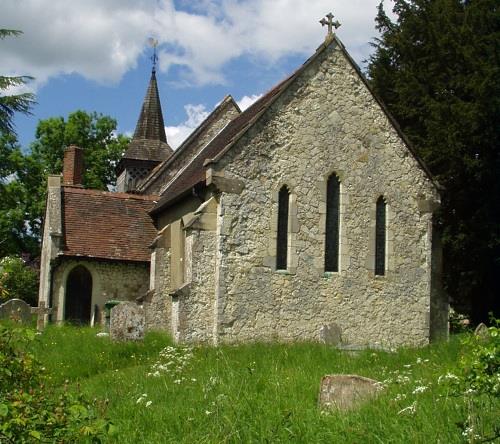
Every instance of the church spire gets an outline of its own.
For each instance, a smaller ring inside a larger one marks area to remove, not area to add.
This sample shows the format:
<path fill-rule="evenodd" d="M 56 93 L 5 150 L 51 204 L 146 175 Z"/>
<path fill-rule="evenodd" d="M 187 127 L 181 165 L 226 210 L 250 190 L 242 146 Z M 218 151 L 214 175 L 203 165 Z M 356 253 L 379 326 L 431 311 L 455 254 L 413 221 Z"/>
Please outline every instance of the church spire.
<path fill-rule="evenodd" d="M 133 139 L 145 139 L 158 140 L 167 143 L 161 106 L 156 79 L 155 67 L 153 65 L 153 68 L 150 81 L 135 130 Z"/>
<path fill-rule="evenodd" d="M 149 173 L 154 167 L 172 155 L 173 151 L 168 144 L 165 131 L 162 111 L 157 84 L 155 64 L 157 60 L 154 60 L 151 76 L 133 137 L 124 155 L 117 166 L 117 173 L 118 177 L 117 186 L 118 191 L 133 191 L 138 185 Z"/>

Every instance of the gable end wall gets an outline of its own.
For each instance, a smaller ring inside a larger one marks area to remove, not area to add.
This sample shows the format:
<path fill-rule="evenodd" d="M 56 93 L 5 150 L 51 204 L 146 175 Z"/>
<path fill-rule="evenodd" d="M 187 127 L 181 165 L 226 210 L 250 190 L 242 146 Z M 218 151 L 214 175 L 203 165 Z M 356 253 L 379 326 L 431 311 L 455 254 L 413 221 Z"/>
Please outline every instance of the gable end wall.
<path fill-rule="evenodd" d="M 440 200 L 436 189 L 402 141 L 382 110 L 339 48 L 332 44 L 305 70 L 271 107 L 261 119 L 215 166 L 227 177 L 243 180 L 246 186 L 240 195 L 224 194 L 222 232 L 219 243 L 223 281 L 218 283 L 220 312 L 218 322 L 219 339 L 224 342 L 252 340 L 330 340 L 347 344 L 393 346 L 405 344 L 421 345 L 429 341 L 432 213 L 419 210 L 419 202 Z M 326 180 L 333 171 L 341 179 L 341 268 L 339 273 L 324 273 L 324 225 Z M 276 239 L 276 193 L 284 183 L 289 187 L 296 208 L 290 216 L 290 263 L 288 272 L 275 271 Z M 385 197 L 388 205 L 387 268 L 385 277 L 375 276 L 373 268 L 375 202 L 380 195 Z M 339 332 L 334 339 L 327 332 Z"/>

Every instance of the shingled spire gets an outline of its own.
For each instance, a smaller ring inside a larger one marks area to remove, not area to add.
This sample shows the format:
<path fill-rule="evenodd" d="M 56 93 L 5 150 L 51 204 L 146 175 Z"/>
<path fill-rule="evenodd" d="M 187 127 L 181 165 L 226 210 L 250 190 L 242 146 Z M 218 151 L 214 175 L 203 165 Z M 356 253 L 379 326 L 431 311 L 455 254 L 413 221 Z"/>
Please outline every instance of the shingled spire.
<path fill-rule="evenodd" d="M 133 137 L 123 157 L 120 161 L 117 168 L 118 179 L 117 184 L 118 191 L 133 191 L 137 186 L 149 173 L 156 165 L 170 157 L 173 151 L 168 144 L 165 132 L 164 123 L 156 78 L 155 70 L 153 66 L 152 74 Z"/>

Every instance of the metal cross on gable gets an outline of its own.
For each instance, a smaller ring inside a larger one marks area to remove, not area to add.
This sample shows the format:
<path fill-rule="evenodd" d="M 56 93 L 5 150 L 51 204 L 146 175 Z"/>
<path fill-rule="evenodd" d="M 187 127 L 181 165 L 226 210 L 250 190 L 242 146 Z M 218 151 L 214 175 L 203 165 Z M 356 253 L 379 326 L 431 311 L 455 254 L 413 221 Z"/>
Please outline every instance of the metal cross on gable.
<path fill-rule="evenodd" d="M 319 21 L 319 23 L 323 26 L 328 26 L 328 32 L 327 36 L 329 36 L 333 35 L 333 28 L 338 29 L 341 25 L 339 21 L 337 20 L 334 22 L 333 20 L 334 16 L 331 12 L 325 15 L 327 16 Z"/>

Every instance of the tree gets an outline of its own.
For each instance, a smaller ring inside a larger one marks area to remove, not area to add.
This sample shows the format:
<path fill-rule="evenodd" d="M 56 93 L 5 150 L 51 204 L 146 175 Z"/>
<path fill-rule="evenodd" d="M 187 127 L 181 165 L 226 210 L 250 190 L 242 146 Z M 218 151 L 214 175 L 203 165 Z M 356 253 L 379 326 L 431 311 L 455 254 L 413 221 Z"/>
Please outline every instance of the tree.
<path fill-rule="evenodd" d="M 128 145 L 129 139 L 122 135 L 116 135 L 117 121 L 108 116 L 81 111 L 77 111 L 70 114 L 66 120 L 62 117 L 55 117 L 39 121 L 36 131 L 36 139 L 31 145 L 31 153 L 25 157 L 23 168 L 17 171 L 18 177 L 26 192 L 27 206 L 27 216 L 32 234 L 39 237 L 45 201 L 47 178 L 48 174 L 58 174 L 62 172 L 62 164 L 65 147 L 72 143 L 84 149 L 85 171 L 83 181 L 84 187 L 105 190 L 116 185 L 115 167 Z"/>
<path fill-rule="evenodd" d="M 25 93 L 4 95 L 2 92 L 10 89 L 10 88 L 22 86 L 33 78 L 29 76 L 0 76 L 0 133 L 10 134 L 14 133 L 13 118 L 15 112 L 20 112 L 26 114 L 30 114 L 31 107 L 36 103 L 34 94 L 30 93 Z M 17 36 L 23 33 L 21 31 L 5 29 L 0 29 L 0 39 L 3 39 L 9 36 Z"/>
<path fill-rule="evenodd" d="M 22 258 L 13 256 L 7 256 L 0 259 L 0 301 L 14 298 L 23 299 L 28 305 L 36 306 L 38 297 L 38 273 L 34 268 L 25 263 Z"/>
<path fill-rule="evenodd" d="M 394 8 L 397 18 L 394 23 L 387 17 L 381 2 L 376 20 L 381 36 L 374 44 L 375 50 L 369 60 L 368 73 L 372 87 L 381 97 L 421 156 L 444 187 L 439 221 L 443 227 L 444 279 L 445 287 L 459 311 L 468 310 L 476 321 L 488 319 L 487 312 L 492 309 L 498 315 L 498 304 L 500 265 L 500 152 L 499 148 L 500 136 L 500 12 L 497 0 L 395 0 Z"/>

